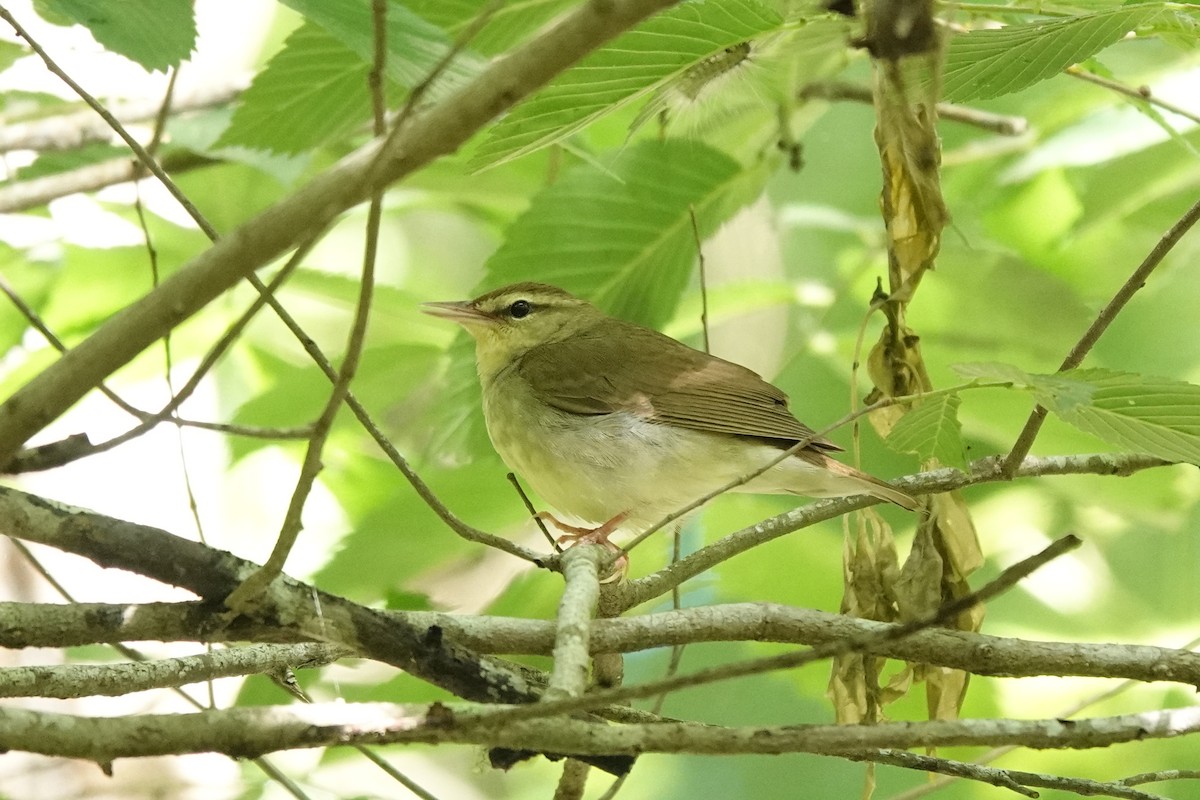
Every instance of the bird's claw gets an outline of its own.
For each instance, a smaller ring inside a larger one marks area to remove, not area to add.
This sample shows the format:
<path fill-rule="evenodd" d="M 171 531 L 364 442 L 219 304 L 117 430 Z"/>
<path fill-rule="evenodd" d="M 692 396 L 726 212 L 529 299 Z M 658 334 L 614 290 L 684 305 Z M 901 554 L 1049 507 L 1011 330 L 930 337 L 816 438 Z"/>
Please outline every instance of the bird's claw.
<path fill-rule="evenodd" d="M 624 578 L 628 570 L 629 564 L 628 553 L 607 538 L 628 518 L 628 512 L 621 513 L 599 526 L 591 528 L 570 525 L 561 521 L 549 512 L 541 511 L 536 514 L 537 518 L 552 524 L 564 533 L 556 539 L 557 543 L 572 546 L 583 544 L 597 544 L 618 555 L 613 562 L 613 572 L 602 579 L 601 583 L 617 582 Z"/>

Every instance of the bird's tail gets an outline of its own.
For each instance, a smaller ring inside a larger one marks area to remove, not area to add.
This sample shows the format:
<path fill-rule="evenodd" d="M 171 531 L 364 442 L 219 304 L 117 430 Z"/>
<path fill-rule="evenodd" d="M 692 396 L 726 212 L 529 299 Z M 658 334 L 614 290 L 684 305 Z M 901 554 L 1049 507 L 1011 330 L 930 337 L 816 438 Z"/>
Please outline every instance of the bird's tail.
<path fill-rule="evenodd" d="M 831 472 L 842 477 L 852 479 L 860 488 L 860 492 L 898 505 L 910 511 L 918 510 L 919 505 L 918 501 L 910 495 L 871 475 L 844 464 L 822 453 L 817 455 L 822 459 L 822 465 Z M 805 455 L 810 456 L 807 451 Z"/>

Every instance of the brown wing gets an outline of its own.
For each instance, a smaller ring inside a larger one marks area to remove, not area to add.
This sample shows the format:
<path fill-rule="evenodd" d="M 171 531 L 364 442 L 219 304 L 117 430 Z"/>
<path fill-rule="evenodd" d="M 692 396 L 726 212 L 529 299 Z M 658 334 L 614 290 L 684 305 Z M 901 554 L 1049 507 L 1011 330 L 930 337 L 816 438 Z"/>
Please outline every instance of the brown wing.
<path fill-rule="evenodd" d="M 627 411 L 657 422 L 706 431 L 769 438 L 792 442 L 811 436 L 814 432 L 796 419 L 787 408 L 787 395 L 749 369 L 696 350 L 655 331 L 629 323 L 606 319 L 597 329 L 533 348 L 518 363 L 519 374 L 552 406 L 572 413 L 593 415 Z M 825 450 L 841 449 L 824 439 L 816 439 L 812 445 Z"/>

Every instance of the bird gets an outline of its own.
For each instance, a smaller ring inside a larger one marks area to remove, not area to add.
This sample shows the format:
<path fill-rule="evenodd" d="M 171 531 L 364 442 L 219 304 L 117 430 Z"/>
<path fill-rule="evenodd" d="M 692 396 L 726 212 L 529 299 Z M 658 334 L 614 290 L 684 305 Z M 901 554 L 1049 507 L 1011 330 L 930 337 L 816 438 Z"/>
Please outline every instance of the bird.
<path fill-rule="evenodd" d="M 610 546 L 607 536 L 617 530 L 644 531 L 670 514 L 777 459 L 785 450 L 804 443 L 793 455 L 731 491 L 822 498 L 865 494 L 915 511 L 919 504 L 911 495 L 829 456 L 842 448 L 821 437 L 791 414 L 785 393 L 748 368 L 691 347 L 653 329 L 610 316 L 592 304 L 552 285 L 521 281 L 464 301 L 424 303 L 423 312 L 461 324 L 473 338 L 486 427 L 496 452 L 555 510 L 587 525 L 576 527 L 544 511 L 541 515 L 569 533 L 564 538 L 586 538 Z"/>

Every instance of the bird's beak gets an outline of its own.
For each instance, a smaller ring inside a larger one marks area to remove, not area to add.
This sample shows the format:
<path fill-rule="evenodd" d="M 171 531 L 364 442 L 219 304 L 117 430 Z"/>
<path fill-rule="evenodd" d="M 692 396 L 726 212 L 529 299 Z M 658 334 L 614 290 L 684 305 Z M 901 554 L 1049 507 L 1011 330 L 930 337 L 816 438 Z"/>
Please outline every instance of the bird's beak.
<path fill-rule="evenodd" d="M 422 311 L 433 316 L 453 321 L 466 326 L 485 324 L 491 324 L 495 321 L 491 316 L 482 312 L 470 301 L 446 301 L 444 302 L 431 302 L 423 303 Z"/>

